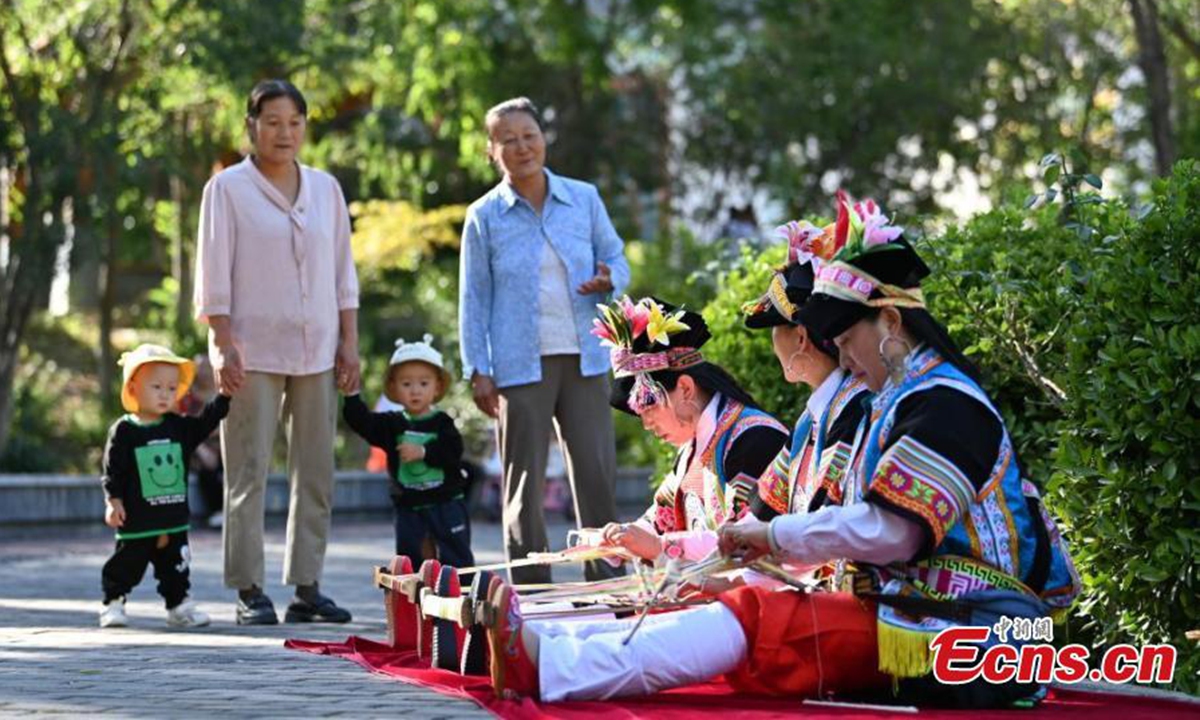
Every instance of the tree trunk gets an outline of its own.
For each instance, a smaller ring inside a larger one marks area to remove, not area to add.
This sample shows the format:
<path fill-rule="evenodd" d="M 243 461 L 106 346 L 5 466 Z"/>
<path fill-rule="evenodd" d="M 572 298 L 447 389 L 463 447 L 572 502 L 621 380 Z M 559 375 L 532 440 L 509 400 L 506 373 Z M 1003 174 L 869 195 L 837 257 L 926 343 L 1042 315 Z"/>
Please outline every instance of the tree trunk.
<path fill-rule="evenodd" d="M 14 382 L 26 325 L 38 301 L 45 298 L 57 250 L 62 234 L 58 216 L 54 215 L 50 226 L 35 222 L 22 223 L 17 226 L 6 225 L 3 230 L 12 236 L 7 264 L 0 267 L 0 453 L 2 453 L 10 434 L 14 410 Z M 50 205 L 40 172 L 32 170 L 41 159 L 33 155 L 28 158 L 31 164 L 23 169 L 24 191 L 22 218 L 40 218 Z"/>
<path fill-rule="evenodd" d="M 13 417 L 14 403 L 15 355 L 4 351 L 0 351 L 0 455 L 1 457 L 6 446 L 10 432 Z"/>
<path fill-rule="evenodd" d="M 189 241 L 190 208 L 189 195 L 184 180 L 177 174 L 172 174 L 170 181 L 170 193 L 172 201 L 177 210 L 177 229 L 174 240 L 174 251 L 172 255 L 172 273 L 177 283 L 178 291 L 175 308 L 174 329 L 177 338 L 185 337 L 192 332 L 191 304 L 192 284 L 189 249 Z"/>
<path fill-rule="evenodd" d="M 195 333 L 192 317 L 192 237 L 195 226 L 192 218 L 195 196 L 188 178 L 195 172 L 196 158 L 188 139 L 195 135 L 195 119 L 190 112 L 184 111 L 177 116 L 180 153 L 178 162 L 169 179 L 170 197 L 177 210 L 177 224 L 172 261 L 172 273 L 177 283 L 178 293 L 175 309 L 174 327 L 177 340 Z"/>
<path fill-rule="evenodd" d="M 15 371 L 16 355 L 7 351 L 9 335 L 5 315 L 0 315 L 0 377 L 0 455 L 5 448 L 12 419 L 13 405 L 12 393 Z M 11 303 L 12 299 L 8 286 L 8 274 L 11 270 L 11 261 L 9 257 L 11 239 L 9 235 L 11 185 L 12 172 L 8 165 L 8 158 L 4 157 L 0 159 L 0 262 L 0 280 L 4 280 L 0 291 L 0 297 Z"/>
<path fill-rule="evenodd" d="M 1167 29 L 1188 51 L 1192 55 L 1195 60 L 1200 61 L 1200 41 L 1194 36 L 1177 16 L 1169 12 L 1161 15 L 1163 23 Z"/>
<path fill-rule="evenodd" d="M 1149 101 L 1149 115 L 1152 141 L 1155 149 L 1156 168 L 1159 175 L 1164 176 L 1169 174 L 1175 158 L 1175 149 L 1171 113 L 1171 102 L 1169 72 L 1162 35 L 1160 30 L 1158 12 L 1155 0 L 1128 0 L 1139 47 L 1139 65 L 1145 77 Z"/>
<path fill-rule="evenodd" d="M 116 370 L 112 340 L 113 318 L 116 299 L 116 264 L 117 240 L 120 230 L 120 221 L 114 197 L 106 215 L 104 238 L 102 242 L 98 282 L 100 291 L 98 341 L 98 377 L 101 406 L 107 410 L 115 409 L 117 396 L 115 380 Z"/>

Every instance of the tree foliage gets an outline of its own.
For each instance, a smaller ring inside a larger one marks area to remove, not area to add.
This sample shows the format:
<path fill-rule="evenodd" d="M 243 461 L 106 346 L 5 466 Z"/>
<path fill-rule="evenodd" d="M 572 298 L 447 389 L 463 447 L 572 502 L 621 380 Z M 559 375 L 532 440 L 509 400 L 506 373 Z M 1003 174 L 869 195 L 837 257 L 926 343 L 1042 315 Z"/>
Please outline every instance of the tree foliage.
<path fill-rule="evenodd" d="M 379 273 L 393 269 L 404 270 L 416 270 L 423 260 L 431 258 L 438 249 L 457 250 L 460 239 L 460 229 L 466 213 L 465 205 L 447 205 L 425 212 L 405 201 L 370 200 L 350 204 L 350 212 L 355 221 L 352 244 L 355 261 L 361 267 L 368 280 Z"/>

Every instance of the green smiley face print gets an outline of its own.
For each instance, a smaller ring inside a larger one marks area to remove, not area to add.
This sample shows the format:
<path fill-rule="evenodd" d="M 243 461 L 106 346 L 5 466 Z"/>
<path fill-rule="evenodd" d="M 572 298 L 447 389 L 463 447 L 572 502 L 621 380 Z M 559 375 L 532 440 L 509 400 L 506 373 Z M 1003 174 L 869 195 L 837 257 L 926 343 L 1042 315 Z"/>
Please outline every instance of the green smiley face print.
<path fill-rule="evenodd" d="M 397 479 L 404 488 L 415 491 L 432 489 L 441 485 L 444 481 L 444 473 L 442 469 L 429 466 L 423 460 L 412 461 L 400 465 Z M 436 438 L 435 434 L 415 431 L 406 431 L 397 438 L 397 443 L 409 443 L 424 446 Z"/>
<path fill-rule="evenodd" d="M 183 464 L 182 449 L 179 443 L 164 443 L 135 448 L 135 454 L 143 497 L 147 499 L 171 495 L 178 495 L 186 493 L 186 471 Z"/>

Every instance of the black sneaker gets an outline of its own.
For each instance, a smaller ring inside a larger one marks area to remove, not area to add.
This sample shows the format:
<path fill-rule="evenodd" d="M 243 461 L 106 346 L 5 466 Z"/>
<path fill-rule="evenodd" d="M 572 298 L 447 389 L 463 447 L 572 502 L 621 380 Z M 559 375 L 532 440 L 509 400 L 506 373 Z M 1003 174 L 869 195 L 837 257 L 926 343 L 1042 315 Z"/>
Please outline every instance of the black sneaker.
<path fill-rule="evenodd" d="M 318 595 L 315 602 L 308 602 L 297 597 L 289 604 L 285 616 L 285 623 L 348 623 L 351 619 L 351 613 L 335 604 L 333 600 L 323 595 Z"/>
<path fill-rule="evenodd" d="M 236 624 L 241 625 L 273 625 L 278 624 L 278 618 L 274 607 L 270 599 L 264 594 L 260 593 L 245 599 L 239 598 L 236 610 Z"/>

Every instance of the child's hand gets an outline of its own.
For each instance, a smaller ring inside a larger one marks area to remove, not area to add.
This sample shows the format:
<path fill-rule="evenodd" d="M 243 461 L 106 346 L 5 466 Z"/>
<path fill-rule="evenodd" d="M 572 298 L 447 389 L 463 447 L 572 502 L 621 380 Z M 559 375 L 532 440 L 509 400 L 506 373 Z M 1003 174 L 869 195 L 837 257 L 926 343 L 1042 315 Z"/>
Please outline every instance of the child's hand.
<path fill-rule="evenodd" d="M 401 460 L 404 462 L 412 462 L 425 459 L 425 450 L 423 446 L 409 443 L 402 443 L 397 446 Z"/>
<path fill-rule="evenodd" d="M 122 499 L 110 499 L 106 501 L 105 521 L 106 525 L 115 529 L 124 526 L 126 515 Z"/>

